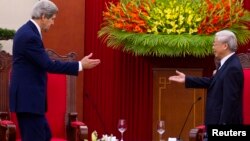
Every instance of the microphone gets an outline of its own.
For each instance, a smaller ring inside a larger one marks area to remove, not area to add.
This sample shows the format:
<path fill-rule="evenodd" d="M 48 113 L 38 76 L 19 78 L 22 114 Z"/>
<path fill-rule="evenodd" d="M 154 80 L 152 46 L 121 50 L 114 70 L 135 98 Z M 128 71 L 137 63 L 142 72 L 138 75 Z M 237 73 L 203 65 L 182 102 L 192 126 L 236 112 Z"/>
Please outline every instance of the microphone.
<path fill-rule="evenodd" d="M 182 141 L 180 138 L 182 132 L 185 126 L 189 116 L 190 116 L 190 114 L 195 104 L 202 99 L 202 97 L 198 97 L 195 102 L 191 105 L 189 112 L 186 117 L 186 119 L 183 125 L 181 130 L 177 139 L 177 141 Z"/>

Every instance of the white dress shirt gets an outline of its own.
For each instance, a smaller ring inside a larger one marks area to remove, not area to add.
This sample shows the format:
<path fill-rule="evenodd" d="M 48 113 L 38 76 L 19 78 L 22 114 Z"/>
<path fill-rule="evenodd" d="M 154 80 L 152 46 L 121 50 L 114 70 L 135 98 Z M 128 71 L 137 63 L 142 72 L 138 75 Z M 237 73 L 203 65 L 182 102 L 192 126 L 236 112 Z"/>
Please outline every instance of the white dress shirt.
<path fill-rule="evenodd" d="M 223 58 L 221 59 L 220 64 L 221 64 L 219 68 L 220 69 L 229 57 L 230 57 L 234 54 L 236 53 L 234 52 L 232 53 L 231 53 Z"/>

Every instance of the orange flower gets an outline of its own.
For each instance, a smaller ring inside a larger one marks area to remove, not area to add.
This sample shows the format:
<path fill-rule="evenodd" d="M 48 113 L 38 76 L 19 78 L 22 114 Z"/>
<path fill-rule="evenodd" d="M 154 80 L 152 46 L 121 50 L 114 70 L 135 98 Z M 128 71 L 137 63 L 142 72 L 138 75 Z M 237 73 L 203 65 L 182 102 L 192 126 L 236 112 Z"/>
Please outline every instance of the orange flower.
<path fill-rule="evenodd" d="M 120 22 L 115 22 L 114 25 L 115 28 L 117 28 L 121 29 L 123 26 L 124 25 Z"/>
<path fill-rule="evenodd" d="M 238 14 L 240 17 L 244 16 L 244 10 L 243 9 L 239 11 Z"/>
<path fill-rule="evenodd" d="M 103 12 L 103 16 L 106 17 L 106 18 L 111 16 L 109 12 Z"/>
<path fill-rule="evenodd" d="M 226 11 L 230 11 L 231 7 L 229 3 L 225 3 L 224 6 Z"/>
<path fill-rule="evenodd" d="M 108 23 L 113 23 L 114 28 L 116 28 L 130 32 L 146 32 L 147 26 L 148 26 L 143 17 L 148 16 L 148 13 L 144 6 L 145 6 L 147 0 L 145 0 L 144 4 L 142 1 L 139 5 L 133 1 L 131 1 L 126 4 L 118 2 L 116 5 L 112 3 L 110 3 L 110 7 L 106 9 L 108 10 L 107 11 L 103 13 L 104 19 L 105 20 L 110 22 L 106 22 Z"/>
<path fill-rule="evenodd" d="M 113 10 L 115 13 L 118 13 L 122 10 L 120 8 L 116 7 L 114 7 Z"/>
<path fill-rule="evenodd" d="M 216 8 L 214 9 L 219 10 L 221 9 L 221 5 L 222 4 L 218 3 L 216 4 Z"/>
<path fill-rule="evenodd" d="M 141 30 L 140 26 L 136 25 L 134 29 L 135 32 L 142 32 L 142 28 Z"/>
<path fill-rule="evenodd" d="M 212 11 L 214 9 L 214 5 L 213 4 L 209 4 L 208 7 L 209 11 Z"/>

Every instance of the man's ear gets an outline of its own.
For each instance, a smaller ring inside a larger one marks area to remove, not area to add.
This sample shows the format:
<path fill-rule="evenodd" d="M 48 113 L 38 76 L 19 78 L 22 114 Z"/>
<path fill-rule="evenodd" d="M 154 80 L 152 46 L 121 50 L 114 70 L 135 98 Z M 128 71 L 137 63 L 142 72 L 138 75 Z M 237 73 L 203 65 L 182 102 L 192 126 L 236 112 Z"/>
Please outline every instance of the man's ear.
<path fill-rule="evenodd" d="M 47 17 L 43 14 L 42 13 L 41 20 L 45 20 L 46 18 Z"/>
<path fill-rule="evenodd" d="M 226 42 L 223 46 L 223 47 L 225 50 L 229 49 L 229 47 L 227 43 Z"/>

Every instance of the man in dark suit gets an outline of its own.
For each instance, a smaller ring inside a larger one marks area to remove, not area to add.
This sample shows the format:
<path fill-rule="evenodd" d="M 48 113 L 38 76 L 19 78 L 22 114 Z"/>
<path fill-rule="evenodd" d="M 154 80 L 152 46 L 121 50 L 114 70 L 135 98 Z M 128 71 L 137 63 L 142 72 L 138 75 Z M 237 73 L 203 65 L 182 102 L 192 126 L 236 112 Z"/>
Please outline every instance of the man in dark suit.
<path fill-rule="evenodd" d="M 17 31 L 13 41 L 13 58 L 11 75 L 10 86 L 10 108 L 11 112 L 16 112 L 18 123 L 20 128 L 21 136 L 22 141 L 50 141 L 51 137 L 51 133 L 45 114 L 47 110 L 46 94 L 47 76 L 47 72 L 55 73 L 59 73 L 73 75 L 78 75 L 78 72 L 84 69 L 90 69 L 96 66 L 100 63 L 100 59 L 91 59 L 92 53 L 85 57 L 81 60 L 77 62 L 68 62 L 52 61 L 46 53 L 42 40 L 42 31 L 48 31 L 51 25 L 53 25 L 55 20 L 58 9 L 56 5 L 52 2 L 48 0 L 39 0 L 34 6 L 31 15 L 31 19 L 25 24 Z"/>
<path fill-rule="evenodd" d="M 212 125 L 238 124 L 242 124 L 242 106 L 243 84 L 243 72 L 242 67 L 238 58 L 235 52 L 237 49 L 237 41 L 236 37 L 233 32 L 226 30 L 215 33 L 215 39 L 213 45 L 213 49 L 215 57 L 220 60 L 220 66 L 216 72 L 213 76 L 209 78 L 205 77 L 198 77 L 186 76 L 183 72 L 176 71 L 177 75 L 169 77 L 169 80 L 181 83 L 185 83 L 186 88 L 207 88 L 207 93 L 205 117 L 205 125 Z"/>

